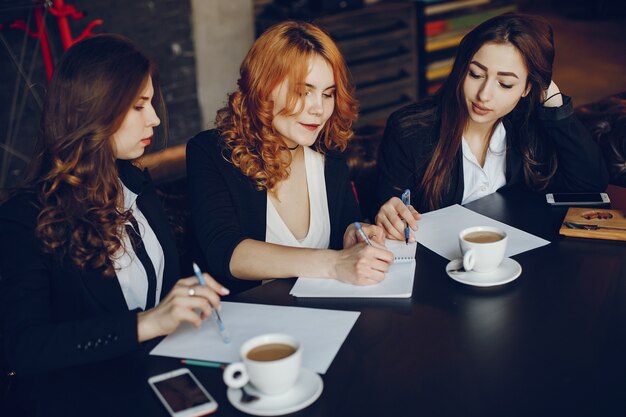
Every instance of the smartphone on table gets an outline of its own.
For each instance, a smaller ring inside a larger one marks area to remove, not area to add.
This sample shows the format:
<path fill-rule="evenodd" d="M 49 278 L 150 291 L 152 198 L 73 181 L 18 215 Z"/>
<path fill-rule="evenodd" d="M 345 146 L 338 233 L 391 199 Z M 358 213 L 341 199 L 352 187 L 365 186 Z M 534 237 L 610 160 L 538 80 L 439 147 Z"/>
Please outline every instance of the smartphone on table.
<path fill-rule="evenodd" d="M 181 368 L 173 371 L 151 377 L 147 381 L 172 417 L 190 417 L 206 415 L 212 413 L 217 410 L 218 404 L 194 376 L 188 368 Z"/>
<path fill-rule="evenodd" d="M 588 206 L 605 205 L 610 203 L 610 199 L 606 193 L 550 193 L 546 195 L 546 199 L 549 204 L 554 205 L 583 206 Z"/>

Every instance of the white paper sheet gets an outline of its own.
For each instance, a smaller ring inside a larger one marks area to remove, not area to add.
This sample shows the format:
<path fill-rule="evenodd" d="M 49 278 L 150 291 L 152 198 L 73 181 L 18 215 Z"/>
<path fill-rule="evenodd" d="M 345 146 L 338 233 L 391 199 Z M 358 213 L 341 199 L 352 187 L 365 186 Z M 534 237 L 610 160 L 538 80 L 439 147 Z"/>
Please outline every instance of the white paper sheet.
<path fill-rule="evenodd" d="M 450 260 L 462 257 L 458 241 L 458 235 L 461 230 L 474 226 L 487 226 L 498 227 L 506 231 L 508 238 L 506 256 L 510 257 L 526 251 L 547 245 L 549 241 L 477 213 L 459 205 L 455 205 L 423 214 L 421 219 L 418 223 L 418 231 L 413 233 L 418 242 L 436 253 Z"/>
<path fill-rule="evenodd" d="M 417 244 L 412 243 L 406 246 L 405 242 L 386 240 L 386 247 L 393 252 L 396 259 L 387 272 L 384 280 L 374 285 L 354 285 L 331 279 L 299 277 L 289 294 L 298 297 L 360 298 L 411 298 L 416 264 L 414 260 Z"/>
<path fill-rule="evenodd" d="M 246 340 L 259 335 L 269 333 L 285 333 L 294 336 L 303 346 L 303 367 L 324 375 L 361 312 L 355 312 L 242 303 L 222 302 L 221 317 L 230 335 L 231 341 L 228 345 L 223 343 L 213 318 L 206 319 L 199 329 L 189 325 L 183 325 L 175 332 L 167 337 L 149 353 L 153 355 L 213 361 L 227 363 L 240 361 L 239 349 Z"/>

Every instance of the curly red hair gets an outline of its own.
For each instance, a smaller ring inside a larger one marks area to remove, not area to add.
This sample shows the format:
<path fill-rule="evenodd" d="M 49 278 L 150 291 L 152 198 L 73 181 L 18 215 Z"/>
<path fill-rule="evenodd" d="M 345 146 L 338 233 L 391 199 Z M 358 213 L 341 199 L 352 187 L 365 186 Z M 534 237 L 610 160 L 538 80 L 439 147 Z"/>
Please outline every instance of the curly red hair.
<path fill-rule="evenodd" d="M 343 56 L 328 34 L 315 25 L 302 22 L 287 21 L 272 26 L 257 39 L 245 58 L 240 69 L 239 89 L 230 95 L 228 106 L 218 112 L 216 124 L 230 154 L 229 160 L 256 184 L 257 189 L 273 191 L 279 183 L 288 177 L 290 161 L 281 156 L 288 147 L 272 126 L 274 102 L 270 99 L 272 91 L 286 79 L 291 87 L 287 94 L 287 105 L 281 114 L 293 114 L 300 103 L 300 93 L 296 86 L 304 84 L 312 57 L 318 55 L 325 59 L 332 69 L 335 82 L 335 107 L 315 145 L 319 152 L 329 149 L 345 150 L 349 140 L 353 136 L 352 125 L 357 115 L 357 105 L 354 96 L 354 89 L 349 79 Z"/>

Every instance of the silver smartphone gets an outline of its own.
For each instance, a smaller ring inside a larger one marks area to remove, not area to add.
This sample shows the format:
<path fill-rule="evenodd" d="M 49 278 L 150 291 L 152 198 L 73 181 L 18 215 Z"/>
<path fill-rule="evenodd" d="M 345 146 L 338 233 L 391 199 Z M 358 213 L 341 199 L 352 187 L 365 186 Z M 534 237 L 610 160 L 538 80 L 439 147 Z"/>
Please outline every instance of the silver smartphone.
<path fill-rule="evenodd" d="M 546 199 L 549 204 L 554 205 L 588 206 L 601 205 L 610 204 L 610 199 L 606 193 L 550 193 L 546 195 Z"/>
<path fill-rule="evenodd" d="M 206 415 L 212 413 L 217 410 L 218 404 L 194 376 L 188 368 L 181 368 L 173 371 L 151 377 L 147 381 L 172 417 L 192 417 Z"/>

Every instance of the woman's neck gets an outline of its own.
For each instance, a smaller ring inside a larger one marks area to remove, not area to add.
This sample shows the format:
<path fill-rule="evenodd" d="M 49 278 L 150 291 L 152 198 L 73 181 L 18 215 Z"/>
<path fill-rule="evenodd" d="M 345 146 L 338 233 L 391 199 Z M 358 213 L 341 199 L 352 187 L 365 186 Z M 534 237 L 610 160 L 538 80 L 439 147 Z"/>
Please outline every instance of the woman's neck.
<path fill-rule="evenodd" d="M 463 136 L 467 141 L 489 143 L 490 138 L 492 133 L 494 129 L 495 123 L 482 124 L 478 124 L 473 122 L 469 119 L 468 123 L 463 132 Z"/>
<path fill-rule="evenodd" d="M 473 153 L 481 167 L 484 166 L 485 161 L 495 123 L 478 125 L 470 121 L 470 122 L 463 132 L 463 137 L 467 143 L 472 153 Z"/>

